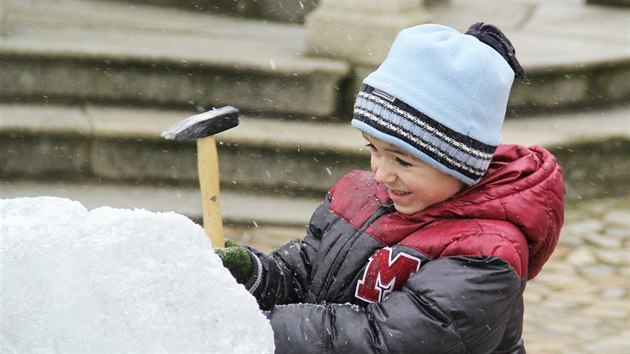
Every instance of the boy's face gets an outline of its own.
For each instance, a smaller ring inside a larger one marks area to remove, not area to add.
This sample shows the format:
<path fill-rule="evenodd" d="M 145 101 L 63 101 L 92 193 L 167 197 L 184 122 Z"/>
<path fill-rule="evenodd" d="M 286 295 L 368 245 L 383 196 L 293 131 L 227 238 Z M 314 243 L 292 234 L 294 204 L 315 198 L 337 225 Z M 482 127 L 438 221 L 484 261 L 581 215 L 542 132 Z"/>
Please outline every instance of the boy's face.
<path fill-rule="evenodd" d="M 462 189 L 465 184 L 452 176 L 448 175 L 397 147 L 364 133 L 363 135 L 371 149 L 371 168 L 375 175 L 376 181 L 383 184 L 387 189 L 389 196 L 392 200 L 397 211 L 403 214 L 411 214 L 421 211 L 430 206 L 448 199 Z"/>

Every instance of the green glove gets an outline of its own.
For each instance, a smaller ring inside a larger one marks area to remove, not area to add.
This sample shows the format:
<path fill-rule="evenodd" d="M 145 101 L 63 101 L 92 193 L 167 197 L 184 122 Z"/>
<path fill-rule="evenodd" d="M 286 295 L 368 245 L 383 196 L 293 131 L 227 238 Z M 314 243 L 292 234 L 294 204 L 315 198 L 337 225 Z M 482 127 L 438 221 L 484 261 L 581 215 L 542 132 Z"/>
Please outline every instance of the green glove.
<path fill-rule="evenodd" d="M 221 259 L 223 264 L 230 272 L 239 284 L 244 284 L 250 277 L 253 271 L 253 262 L 248 252 L 244 247 L 240 246 L 232 241 L 228 240 L 225 243 L 225 248 L 221 249 L 216 249 L 215 252 Z"/>

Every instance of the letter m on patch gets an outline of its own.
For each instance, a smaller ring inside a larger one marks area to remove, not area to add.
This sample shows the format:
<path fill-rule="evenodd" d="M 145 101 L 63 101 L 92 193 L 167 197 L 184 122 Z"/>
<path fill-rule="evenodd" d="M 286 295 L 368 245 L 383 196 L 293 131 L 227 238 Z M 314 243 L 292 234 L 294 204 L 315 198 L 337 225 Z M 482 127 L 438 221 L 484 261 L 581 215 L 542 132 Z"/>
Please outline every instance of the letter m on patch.
<path fill-rule="evenodd" d="M 392 259 L 392 249 L 388 247 L 377 250 L 370 258 L 362 278 L 357 284 L 355 296 L 360 299 L 371 303 L 380 302 L 390 293 L 396 290 L 400 290 L 409 277 L 419 269 L 421 263 L 420 259 L 401 252 Z"/>

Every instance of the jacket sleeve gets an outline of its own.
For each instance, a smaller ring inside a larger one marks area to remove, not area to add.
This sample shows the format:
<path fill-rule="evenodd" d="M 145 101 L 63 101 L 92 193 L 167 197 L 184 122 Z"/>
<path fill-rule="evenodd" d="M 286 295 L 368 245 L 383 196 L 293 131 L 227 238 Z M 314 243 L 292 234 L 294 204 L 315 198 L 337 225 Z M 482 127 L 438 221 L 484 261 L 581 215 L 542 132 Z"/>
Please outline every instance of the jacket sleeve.
<path fill-rule="evenodd" d="M 334 221 L 335 216 L 328 211 L 330 196 L 328 196 L 324 202 L 315 210 L 308 225 L 304 239 L 293 240 L 278 248 L 268 255 L 249 247 L 254 256 L 255 268 L 260 271 L 255 271 L 248 283 L 256 286 L 249 286 L 248 290 L 255 296 L 262 310 L 267 310 L 278 304 L 285 304 L 302 302 L 309 286 L 310 276 L 313 266 L 313 260 L 320 246 L 323 231 L 329 223 Z"/>
<path fill-rule="evenodd" d="M 481 353 L 491 352 L 499 345 L 510 320 L 512 307 L 519 303 L 518 299 L 522 294 L 522 281 L 513 269 L 504 261 L 495 257 L 447 257 L 427 262 L 418 272 L 411 276 L 401 290 L 392 292 L 383 302 L 369 304 L 364 308 L 349 304 L 295 304 L 275 307 L 269 315 L 275 336 L 276 352 L 283 353 Z"/>

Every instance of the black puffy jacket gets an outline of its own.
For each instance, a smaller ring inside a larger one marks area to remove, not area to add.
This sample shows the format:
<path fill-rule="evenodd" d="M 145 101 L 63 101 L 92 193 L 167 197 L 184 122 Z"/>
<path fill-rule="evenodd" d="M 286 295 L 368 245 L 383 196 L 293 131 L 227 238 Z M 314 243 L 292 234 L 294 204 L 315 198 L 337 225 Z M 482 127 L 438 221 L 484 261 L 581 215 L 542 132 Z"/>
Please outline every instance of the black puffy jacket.
<path fill-rule="evenodd" d="M 278 353 L 525 353 L 521 336 L 523 321 L 523 293 L 526 281 L 536 275 L 555 247 L 563 220 L 564 190 L 561 171 L 552 155 L 544 149 L 502 145 L 498 148 L 489 171 L 480 183 L 443 202 L 412 215 L 398 214 L 392 206 L 384 189 L 374 181 L 372 173 L 357 171 L 350 173 L 336 184 L 313 215 L 304 239 L 291 241 L 268 255 L 252 250 L 257 256 L 257 270 L 250 289 L 259 302 L 261 309 L 268 310 Z"/>

